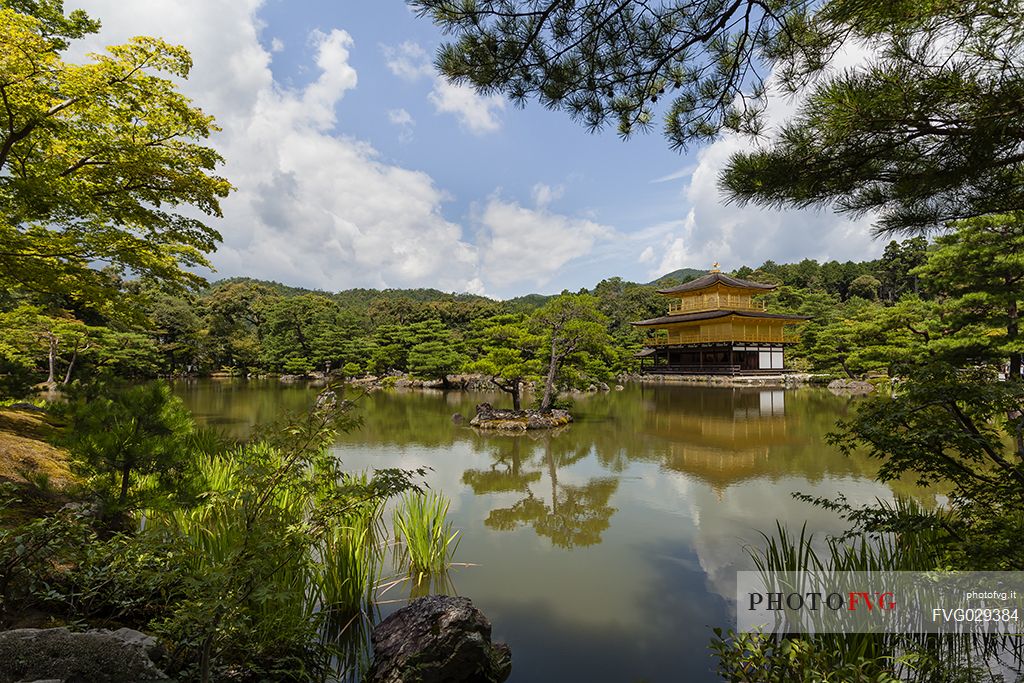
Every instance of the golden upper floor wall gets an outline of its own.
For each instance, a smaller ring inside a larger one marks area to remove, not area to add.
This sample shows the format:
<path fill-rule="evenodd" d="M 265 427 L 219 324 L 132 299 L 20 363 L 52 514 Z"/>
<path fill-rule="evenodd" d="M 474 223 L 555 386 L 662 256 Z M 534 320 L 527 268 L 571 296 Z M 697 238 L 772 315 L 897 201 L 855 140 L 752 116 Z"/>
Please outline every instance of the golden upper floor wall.
<path fill-rule="evenodd" d="M 691 281 L 675 287 L 658 290 L 658 293 L 670 298 L 668 315 L 716 310 L 761 311 L 765 310 L 764 304 L 753 297 L 776 289 L 774 285 L 745 280 L 721 273 L 717 268 L 708 273 Z"/>
<path fill-rule="evenodd" d="M 717 310 L 730 310 L 761 311 L 765 310 L 765 303 L 752 298 L 759 293 L 764 291 L 735 288 L 716 284 L 699 290 L 664 295 L 669 298 L 668 314 L 672 314 Z"/>

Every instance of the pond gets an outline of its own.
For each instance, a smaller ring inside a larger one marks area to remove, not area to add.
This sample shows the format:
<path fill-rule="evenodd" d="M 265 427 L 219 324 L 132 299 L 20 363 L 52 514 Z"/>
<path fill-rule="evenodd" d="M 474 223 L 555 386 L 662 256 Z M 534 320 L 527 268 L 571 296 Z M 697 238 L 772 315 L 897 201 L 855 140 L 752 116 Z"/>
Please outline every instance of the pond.
<path fill-rule="evenodd" d="M 708 645 L 712 626 L 732 627 L 736 570 L 753 568 L 746 549 L 775 528 L 775 520 L 821 534 L 840 533 L 846 526 L 836 515 L 792 498 L 794 492 L 831 497 L 841 492 L 855 505 L 900 493 L 921 496 L 910 484 L 882 485 L 872 480 L 877 465 L 863 456 L 843 456 L 826 443 L 825 435 L 852 407 L 852 401 L 820 389 L 731 388 L 630 384 L 622 391 L 577 396 L 573 411 L 578 421 L 558 432 L 512 436 L 477 431 L 452 419 L 455 412 L 470 417 L 477 402 L 508 403 L 500 394 L 406 390 L 377 391 L 357 400 L 362 427 L 341 437 L 334 449 L 348 469 L 430 467 L 426 482 L 452 498 L 451 518 L 463 536 L 454 560 L 475 565 L 452 570 L 454 592 L 471 598 L 493 623 L 493 637 L 512 646 L 514 681 L 716 681 Z M 256 423 L 308 408 L 317 390 L 300 384 L 206 380 L 176 384 L 176 390 L 201 421 L 242 437 Z"/>

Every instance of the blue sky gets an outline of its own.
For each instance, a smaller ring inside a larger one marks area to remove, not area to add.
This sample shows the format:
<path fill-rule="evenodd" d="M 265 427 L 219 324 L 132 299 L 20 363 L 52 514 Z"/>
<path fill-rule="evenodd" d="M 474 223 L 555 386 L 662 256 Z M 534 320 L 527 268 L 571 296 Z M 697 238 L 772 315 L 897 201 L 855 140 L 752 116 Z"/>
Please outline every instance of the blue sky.
<path fill-rule="evenodd" d="M 868 238 L 868 221 L 852 221 L 825 211 L 779 211 L 723 206 L 714 182 L 730 154 L 751 144 L 731 137 L 685 154 L 671 151 L 658 131 L 621 141 L 612 128 L 592 135 L 564 115 L 532 104 L 521 110 L 497 97 L 486 98 L 440 79 L 430 64 L 443 35 L 429 21 L 415 16 L 402 1 L 162 0 L 128 3 L 117 0 L 68 0 L 69 8 L 81 6 L 103 22 L 104 30 L 84 47 L 94 50 L 138 34 L 157 35 L 190 48 L 196 65 L 183 89 L 224 128 L 212 141 L 228 161 L 223 171 L 238 190 L 224 202 L 224 218 L 215 222 L 225 241 L 212 260 L 219 276 L 246 275 L 324 289 L 422 286 L 502 297 L 590 286 L 611 275 L 644 282 L 677 267 L 757 265 L 764 260 L 857 259 L 876 257 L 883 245 Z M 772 114 L 780 120 L 793 104 L 779 101 Z"/>

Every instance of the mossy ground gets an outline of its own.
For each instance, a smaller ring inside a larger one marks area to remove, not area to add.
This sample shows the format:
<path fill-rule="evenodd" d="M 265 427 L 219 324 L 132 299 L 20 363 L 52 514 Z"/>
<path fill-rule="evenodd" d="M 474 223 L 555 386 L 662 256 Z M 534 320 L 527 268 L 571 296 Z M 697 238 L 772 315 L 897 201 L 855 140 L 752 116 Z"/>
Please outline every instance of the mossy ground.
<path fill-rule="evenodd" d="M 64 491 L 76 481 L 69 465 L 69 455 L 66 450 L 56 447 L 49 442 L 56 434 L 59 428 L 46 413 L 0 407 L 0 482 L 9 482 L 15 485 L 19 491 L 25 493 L 22 497 L 25 513 L 45 507 L 59 499 Z M 16 514 L 16 510 L 5 510 L 0 523 L 11 520 L 9 515 Z"/>

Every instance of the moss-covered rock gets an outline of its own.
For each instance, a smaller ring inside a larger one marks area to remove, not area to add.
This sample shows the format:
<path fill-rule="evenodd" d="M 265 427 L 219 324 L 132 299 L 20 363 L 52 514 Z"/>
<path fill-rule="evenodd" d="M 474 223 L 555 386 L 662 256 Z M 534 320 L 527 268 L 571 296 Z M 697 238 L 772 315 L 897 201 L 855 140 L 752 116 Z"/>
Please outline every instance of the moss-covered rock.
<path fill-rule="evenodd" d="M 159 646 L 154 638 L 128 628 L 115 631 L 97 630 L 74 633 L 65 628 L 48 629 L 22 629 L 0 632 L 0 683 L 47 680 L 68 681 L 88 681 L 92 683 L 143 683 L 168 680 L 167 676 L 157 668 L 152 658 L 158 654 Z"/>
<path fill-rule="evenodd" d="M 541 429 L 553 429 L 567 425 L 573 420 L 568 411 L 556 409 L 544 412 L 533 410 L 524 410 L 516 411 L 512 410 L 494 409 L 489 403 L 484 403 L 477 406 L 477 412 L 469 425 L 482 429 L 509 431 L 521 431 Z"/>

